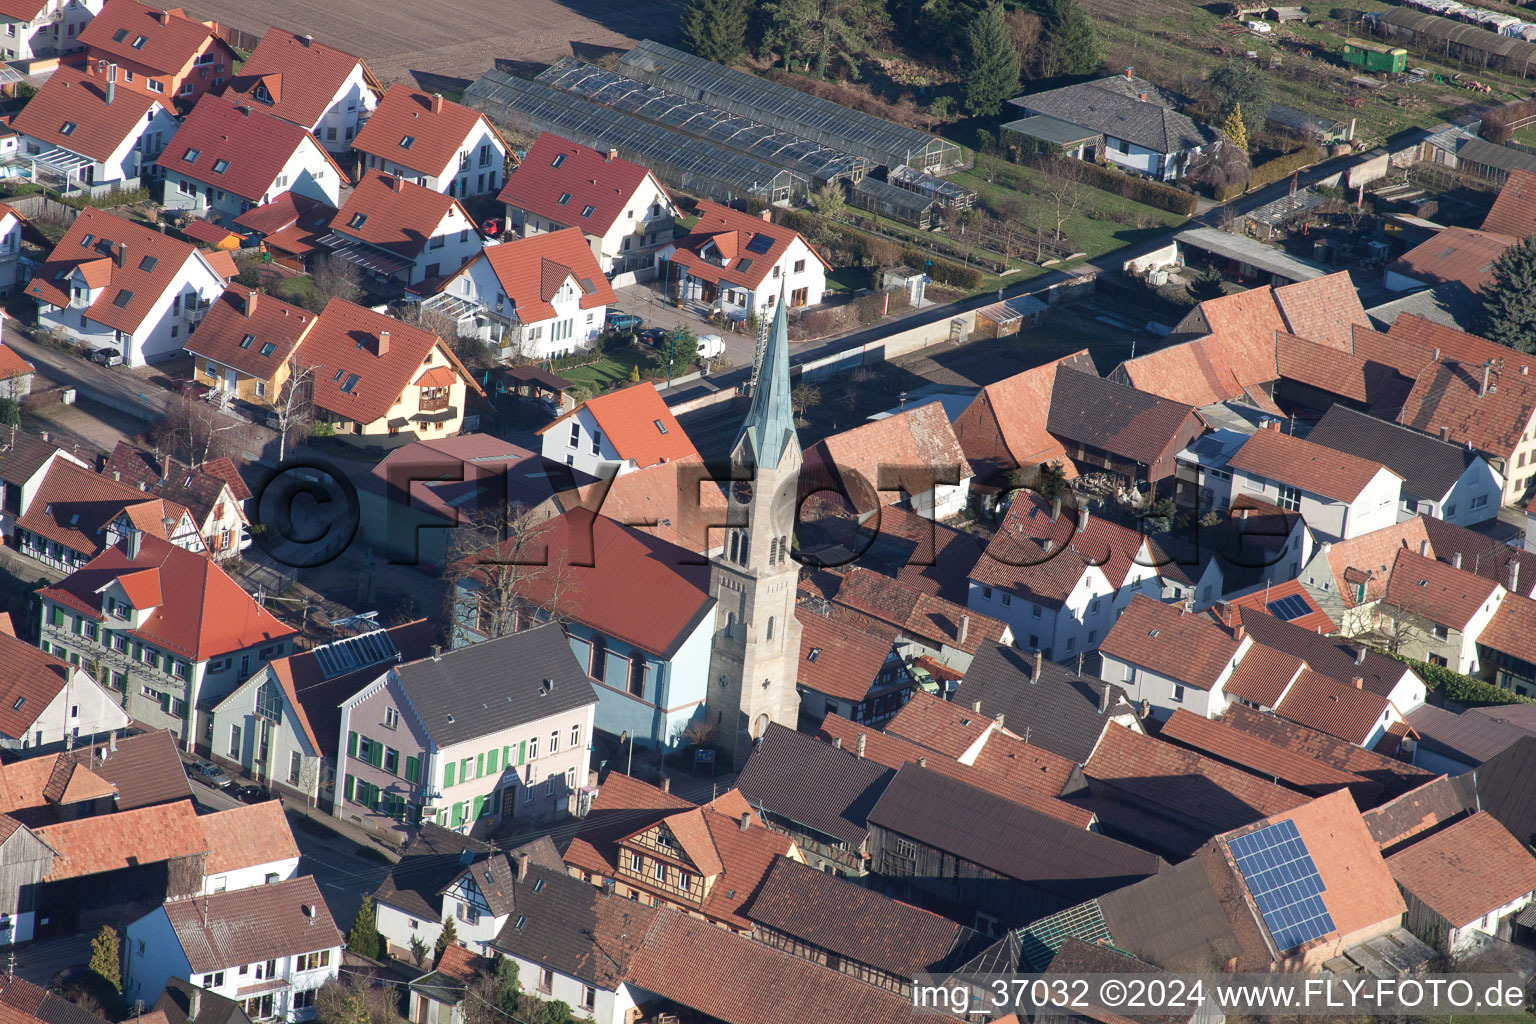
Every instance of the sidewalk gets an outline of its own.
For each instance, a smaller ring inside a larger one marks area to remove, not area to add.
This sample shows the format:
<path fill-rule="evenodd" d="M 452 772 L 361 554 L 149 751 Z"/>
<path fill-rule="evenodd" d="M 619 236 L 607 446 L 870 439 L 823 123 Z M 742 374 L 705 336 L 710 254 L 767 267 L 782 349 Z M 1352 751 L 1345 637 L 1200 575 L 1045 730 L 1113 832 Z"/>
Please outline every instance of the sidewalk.
<path fill-rule="evenodd" d="M 309 802 L 285 793 L 278 793 L 277 796 L 287 814 L 309 819 L 310 825 L 308 831 L 315 832 L 327 830 L 359 846 L 373 850 L 382 855 L 392 864 L 401 860 L 399 851 L 375 838 L 369 831 L 349 822 L 339 819 L 315 806 L 311 809 Z M 405 845 L 402 837 L 401 846 Z"/>

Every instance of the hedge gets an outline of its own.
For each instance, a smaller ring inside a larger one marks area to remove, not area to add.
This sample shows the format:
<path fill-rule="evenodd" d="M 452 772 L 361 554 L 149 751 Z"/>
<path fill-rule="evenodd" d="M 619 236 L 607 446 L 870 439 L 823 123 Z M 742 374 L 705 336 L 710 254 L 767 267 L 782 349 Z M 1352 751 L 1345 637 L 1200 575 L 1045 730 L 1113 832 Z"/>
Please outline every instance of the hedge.
<path fill-rule="evenodd" d="M 1254 167 L 1246 183 L 1234 183 L 1216 187 L 1215 198 L 1218 202 L 1225 202 L 1248 190 L 1256 189 L 1271 184 L 1323 159 L 1325 153 L 1321 148 L 1308 145 Z"/>
<path fill-rule="evenodd" d="M 1048 161 L 1047 171 L 1077 178 L 1089 185 L 1134 201 L 1188 217 L 1193 216 L 1197 207 L 1197 198 L 1194 194 L 1146 179 L 1084 161 L 1062 159 L 1058 161 Z"/>
<path fill-rule="evenodd" d="M 928 254 L 911 245 L 902 246 L 897 242 L 875 236 L 805 211 L 779 208 L 774 211 L 775 222 L 813 240 L 822 239 L 833 252 L 828 255 L 842 255 L 855 262 L 886 266 L 892 265 L 898 261 L 915 268 L 923 268 L 935 282 L 970 291 L 979 289 L 986 279 L 983 270 Z"/>
<path fill-rule="evenodd" d="M 1515 703 L 1536 703 L 1536 699 L 1525 697 L 1482 680 L 1468 676 L 1447 668 L 1383 650 L 1382 653 L 1410 667 L 1426 684 L 1429 690 L 1439 692 L 1445 698 L 1467 707 L 1478 707 L 1504 705 Z"/>
<path fill-rule="evenodd" d="M 985 280 L 985 276 L 982 270 L 951 261 L 930 256 L 915 248 L 910 247 L 902 250 L 901 257 L 905 264 L 914 268 L 923 269 L 933 281 L 969 291 L 979 289 Z M 931 265 L 924 265 L 931 260 Z"/>

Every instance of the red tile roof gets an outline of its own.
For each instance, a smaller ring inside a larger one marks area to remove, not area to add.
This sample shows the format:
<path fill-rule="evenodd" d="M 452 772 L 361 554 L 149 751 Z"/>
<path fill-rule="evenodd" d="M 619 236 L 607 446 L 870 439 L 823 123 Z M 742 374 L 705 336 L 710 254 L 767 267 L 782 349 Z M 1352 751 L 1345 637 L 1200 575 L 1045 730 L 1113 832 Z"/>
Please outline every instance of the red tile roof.
<path fill-rule="evenodd" d="M 165 104 L 151 96 L 118 86 L 112 104 L 105 102 L 105 79 L 67 66 L 60 66 L 12 121 L 12 128 L 17 132 L 98 161 L 105 161 L 139 128 L 156 107 L 165 108 Z M 113 0 L 137 7 L 135 0 Z M 66 133 L 63 129 L 69 124 L 76 125 Z"/>
<path fill-rule="evenodd" d="M 1356 326 L 1352 328 L 1353 350 L 1354 354 L 1365 359 L 1369 363 L 1389 367 L 1408 380 L 1413 380 L 1432 359 L 1433 352 L 1409 341 L 1405 336 L 1397 336 Z M 1413 315 L 1404 313 L 1399 319 Z"/>
<path fill-rule="evenodd" d="M 1359 785 L 1362 781 L 1359 776 L 1339 770 L 1313 758 L 1269 743 L 1217 721 L 1213 721 L 1179 708 L 1161 727 L 1159 737 L 1177 742 L 1238 766 L 1260 777 L 1276 780 L 1297 788 L 1325 792 L 1335 788 Z"/>
<path fill-rule="evenodd" d="M 1435 555 L 1422 518 L 1416 517 L 1347 540 L 1333 543 L 1325 553 L 1332 576 L 1333 587 L 1343 598 L 1346 608 L 1380 599 L 1384 594 L 1399 550 L 1423 551 L 1431 557 Z M 1362 594 L 1359 588 L 1363 584 L 1365 588 Z"/>
<path fill-rule="evenodd" d="M 1392 473 L 1380 464 L 1309 442 L 1276 430 L 1261 429 L 1255 432 L 1229 461 L 1229 467 L 1343 502 L 1352 502 L 1383 472 Z"/>
<path fill-rule="evenodd" d="M 198 821 L 204 832 L 209 853 L 204 872 L 209 875 L 299 858 L 299 853 L 280 800 L 272 799 L 256 804 L 245 804 L 199 817 Z"/>
<path fill-rule="evenodd" d="M 1476 450 L 1506 456 L 1511 454 L 1536 412 L 1536 378 L 1531 377 L 1532 359 L 1522 353 L 1406 313 L 1395 321 L 1390 335 L 1420 348 L 1439 351 L 1439 360 L 1423 366 L 1397 421 L 1426 433 L 1438 434 L 1445 430 L 1450 441 L 1469 444 Z M 1488 390 L 1482 395 L 1484 367 L 1488 363 Z"/>
<path fill-rule="evenodd" d="M 1509 173 L 1493 205 L 1480 226 L 1482 230 L 1519 238 L 1536 233 L 1536 174 L 1520 168 L 1513 168 Z"/>
<path fill-rule="evenodd" d="M 1213 338 L 1204 338 L 1182 344 L 1177 344 L 1125 362 L 1110 376 L 1121 379 L 1140 390 L 1192 406 L 1199 407 L 1243 396 L 1244 389 L 1219 343 Z"/>
<path fill-rule="evenodd" d="M 522 323 L 530 325 L 556 316 L 551 300 L 568 278 L 574 279 L 581 294 L 579 305 L 582 310 L 615 304 L 617 298 L 580 230 L 569 228 L 491 245 L 458 272 L 465 273 L 476 260 L 486 260 L 512 304 L 514 312 Z M 448 289 L 446 280 L 441 290 Z"/>
<path fill-rule="evenodd" d="M 1188 614 L 1179 606 L 1166 604 L 1142 594 L 1134 596 L 1101 644 L 1102 653 L 1205 690 L 1210 690 L 1240 649 L 1240 642 L 1208 616 Z"/>
<path fill-rule="evenodd" d="M 498 201 L 597 236 L 606 234 L 650 173 L 646 168 L 590 147 L 580 145 L 546 131 L 539 136 L 514 173 L 508 176 Z M 562 194 L 568 197 L 564 204 L 559 201 Z M 590 205 L 592 214 L 583 214 Z"/>
<path fill-rule="evenodd" d="M 115 58 L 130 65 L 147 67 L 157 74 L 179 74 L 211 39 L 232 57 L 232 53 L 207 24 L 190 19 L 179 9 L 164 11 L 130 0 L 107 0 L 102 10 L 79 34 L 79 42 L 87 47 L 90 56 Z M 145 38 L 144 44 L 134 45 L 140 35 Z"/>
<path fill-rule="evenodd" d="M 35 372 L 35 367 L 31 363 L 24 359 L 10 347 L 0 343 L 0 380 L 7 380 Z"/>
<path fill-rule="evenodd" d="M 1322 277 L 1278 287 L 1273 290 L 1273 298 L 1290 333 L 1331 348 L 1345 352 L 1353 351 L 1352 328 L 1355 324 L 1370 330 L 1373 324 L 1364 310 L 1348 271 L 1341 271 Z"/>
<path fill-rule="evenodd" d="M 1152 565 L 1144 549 L 1147 538 L 1136 530 L 1101 516 L 1092 515 L 1086 508 L 1075 510 L 1065 507 L 1053 521 L 1054 503 L 1035 492 L 1019 492 L 1010 505 L 998 532 L 1006 531 L 1039 541 L 1054 540 L 1057 547 L 1070 545 L 1091 564 L 1098 565 L 1115 588 L 1123 586 L 1140 558 L 1144 566 Z"/>
<path fill-rule="evenodd" d="M 120 547 L 111 547 L 59 583 L 41 590 L 39 594 L 103 620 L 101 588 L 126 574 L 150 571 L 157 573 L 164 603 L 156 607 L 131 634 L 196 662 L 287 637 L 295 632 L 260 606 L 211 560 L 151 536 L 143 537 L 138 558 L 131 561 Z"/>
<path fill-rule="evenodd" d="M 1498 595 L 1500 584 L 1405 548 L 1398 550 L 1384 594 L 1385 603 L 1453 629 L 1465 629 L 1486 605 Z"/>
<path fill-rule="evenodd" d="M 1512 362 L 1529 367 L 1532 357 L 1480 337 L 1410 313 L 1404 313 L 1394 321 L 1389 332 L 1391 339 L 1428 354 L 1425 362 L 1434 360 L 1438 350 L 1438 360 L 1474 364 L 1480 366 L 1487 361 L 1499 362 L 1508 359 Z M 1508 368 L 1518 373 L 1517 365 Z"/>
<path fill-rule="evenodd" d="M 1454 927 L 1461 928 L 1536 890 L 1536 857 L 1489 812 L 1478 812 L 1422 839 L 1387 859 L 1387 866 L 1398 883 Z"/>
<path fill-rule="evenodd" d="M 984 388 L 952 425 L 964 453 L 976 468 L 1009 469 L 1060 460 L 1071 476 L 1076 471 L 1066 459 L 1062 444 L 1047 431 L 1038 410 L 1048 407 L 1058 369 L 1064 365 L 1087 373 L 1097 373 L 1087 349 L 1006 378 Z"/>
<path fill-rule="evenodd" d="M 1258 288 L 1203 302 L 1180 326 L 1207 336 L 1124 362 L 1113 375 L 1144 391 L 1197 407 L 1245 395 L 1264 401 L 1262 385 L 1276 379 L 1274 333 L 1288 328 L 1270 288 Z"/>
<path fill-rule="evenodd" d="M 428 188 L 376 170 L 366 172 L 333 220 L 334 230 L 404 257 L 413 258 L 420 254 L 455 207 L 471 226 L 473 221 L 456 199 Z"/>
<path fill-rule="evenodd" d="M 80 878 L 141 864 L 150 864 L 210 851 L 205 834 L 191 802 L 183 800 L 44 826 L 35 831 L 57 854 L 44 881 L 55 882 Z"/>
<path fill-rule="evenodd" d="M 426 330 L 337 298 L 332 298 L 300 348 L 300 361 L 314 366 L 313 403 L 336 415 L 362 423 L 370 423 L 387 414 L 418 374 L 422 364 L 434 350 L 440 350 L 470 389 L 483 395 L 474 378 L 446 343 Z M 349 393 L 342 390 L 346 379 L 355 374 L 360 378 Z M 390 337 L 387 352 L 379 356 L 381 334 L 387 332 Z"/>
<path fill-rule="evenodd" d="M 1491 278 L 1493 264 L 1504 251 L 1519 240 L 1515 237 L 1491 232 L 1459 227 L 1448 227 L 1389 264 L 1387 269 L 1428 285 L 1457 282 L 1478 293 Z"/>
<path fill-rule="evenodd" d="M 796 616 L 801 625 L 801 639 L 796 679 L 799 684 L 826 695 L 857 703 L 868 695 L 892 653 L 897 634 L 893 626 L 878 634 L 850 626 L 800 606 L 796 610 Z"/>
<path fill-rule="evenodd" d="M 1264 816 L 1288 810 L 1306 802 L 1306 797 L 1227 765 L 1111 722 L 1083 770 L 1083 774 L 1126 795 L 1135 803 L 1204 827 L 1209 834 L 1239 827 Z"/>
<path fill-rule="evenodd" d="M 1284 718 L 1360 745 L 1365 745 L 1391 705 L 1387 698 L 1327 677 L 1308 669 L 1302 672 L 1275 710 L 1276 714 Z"/>
<path fill-rule="evenodd" d="M 559 429 L 559 425 L 583 408 L 592 416 L 621 459 L 634 462 L 639 469 L 682 459 L 698 459 L 700 455 L 652 383 L 644 382 L 615 390 L 587 400 L 539 429 L 538 435 Z M 506 247 L 498 246 L 489 251 Z"/>
<path fill-rule="evenodd" d="M 947 701 L 920 690 L 914 690 L 907 703 L 886 725 L 886 732 L 906 739 L 953 759 L 960 759 L 995 727 L 995 720 L 954 702 Z"/>
<path fill-rule="evenodd" d="M 1286 326 L 1272 290 L 1261 287 L 1201 302 L 1200 310 L 1213 336 L 1217 338 L 1238 381 L 1246 388 L 1275 379 L 1276 373 L 1273 349 L 1274 332 Z"/>
<path fill-rule="evenodd" d="M 1265 708 L 1275 707 L 1287 689 L 1305 668 L 1307 664 L 1300 658 L 1256 644 L 1246 651 L 1223 687 L 1223 692 L 1228 696 L 1243 699 Z"/>
<path fill-rule="evenodd" d="M 376 92 L 383 91 L 362 59 L 302 35 L 274 27 L 268 31 L 231 81 L 225 96 L 240 96 L 251 102 L 264 105 L 277 116 L 313 130 L 355 68 L 362 65 L 365 84 Z M 255 98 L 264 93 L 270 102 Z"/>
<path fill-rule="evenodd" d="M 711 538 L 710 527 L 725 522 L 727 503 L 724 488 L 717 482 L 699 479 L 704 473 L 702 457 L 685 455 L 668 462 L 620 474 L 609 481 L 600 481 L 578 491 L 579 504 L 663 540 L 702 554 L 724 543 L 719 530 Z M 562 499 L 562 508 L 576 507 Z"/>
<path fill-rule="evenodd" d="M 358 152 L 374 155 L 407 168 L 436 175 L 455 158 L 481 121 L 491 124 L 481 113 L 457 103 L 397 83 L 392 85 L 352 144 Z M 400 145 L 405 138 L 413 139 L 409 146 Z"/>
<path fill-rule="evenodd" d="M 1536 663 L 1536 601 L 1513 592 L 1505 594 L 1492 618 L 1477 636 L 1478 644 L 1531 663 Z"/>
<path fill-rule="evenodd" d="M 308 875 L 270 885 L 232 890 L 186 900 L 169 900 L 163 908 L 192 973 L 211 972 L 301 953 L 328 950 L 342 945 L 344 940 L 333 921 L 314 877 Z"/>
<path fill-rule="evenodd" d="M 186 351 L 236 369 L 241 373 L 270 382 L 318 319 L 314 314 L 269 295 L 262 295 L 243 285 L 232 283 L 214 302 L 196 331 L 186 342 Z"/>
<path fill-rule="evenodd" d="M 771 270 L 785 254 L 790 245 L 801 236 L 793 230 L 758 217 L 707 201 L 698 203 L 699 219 L 689 235 L 676 241 L 672 261 L 687 270 L 690 275 L 701 279 L 755 290 L 763 285 Z M 716 261 L 703 259 L 699 253 L 710 243 L 727 262 L 723 267 Z M 751 239 L 759 234 L 768 240 L 766 251 L 759 253 L 747 250 Z M 826 261 L 806 242 L 812 257 L 827 266 Z"/>
<path fill-rule="evenodd" d="M 904 634 L 925 641 L 931 646 L 947 646 L 973 654 L 985 643 L 1001 642 L 1007 626 L 999 620 L 926 593 L 911 585 L 865 568 L 856 567 L 837 578 L 835 592 L 829 597 L 835 604 L 896 627 Z M 965 628 L 964 639 L 959 634 L 963 623 Z M 839 616 L 834 606 L 834 618 Z"/>
<path fill-rule="evenodd" d="M 37 717 L 64 688 L 73 670 L 63 661 L 11 635 L 0 634 L 0 662 L 7 666 L 0 678 L 0 734 L 16 741 L 27 737 Z"/>
<path fill-rule="evenodd" d="M 945 483 L 959 483 L 973 477 L 973 472 L 939 401 L 905 409 L 898 414 L 871 421 L 821 440 L 805 451 L 800 486 L 802 496 L 825 490 L 847 495 L 861 512 L 886 504 L 895 504 Z"/>
<path fill-rule="evenodd" d="M 163 170 L 208 183 L 246 200 L 259 203 L 300 148 L 307 145 L 325 153 L 306 129 L 277 117 L 256 106 L 244 104 L 238 107 L 222 97 L 203 95 L 186 117 L 156 162 Z M 327 155 L 326 159 L 341 182 L 345 180 L 344 174 Z"/>
<path fill-rule="evenodd" d="M 1263 588 L 1228 600 L 1228 604 L 1235 609 L 1248 609 L 1265 614 L 1273 615 L 1268 606 L 1287 597 L 1299 597 L 1309 609 L 1305 615 L 1288 620 L 1292 625 L 1325 634 L 1335 633 L 1339 627 L 1320 607 L 1316 600 L 1299 580 L 1290 580 Z"/>
<path fill-rule="evenodd" d="M 1387 799 L 1429 782 L 1434 776 L 1428 771 L 1366 749 L 1322 731 L 1238 704 L 1231 704 L 1221 717 L 1223 723 L 1271 743 L 1317 759 L 1336 768 L 1379 782 Z"/>
<path fill-rule="evenodd" d="M 1402 376 L 1394 369 L 1347 350 L 1340 350 L 1281 332 L 1276 335 L 1277 367 L 1282 380 L 1293 381 L 1374 408 L 1398 410 L 1412 388 L 1412 380 Z"/>
<path fill-rule="evenodd" d="M 147 532 L 164 539 L 165 529 L 161 520 L 167 516 L 179 520 L 188 511 L 179 504 L 154 498 L 130 484 L 112 480 L 66 460 L 58 459 L 50 466 L 25 513 L 17 519 L 17 524 L 30 532 L 87 555 L 95 555 L 105 542 L 104 527 L 126 510 L 149 504 L 151 516 L 129 516 Z"/>
<path fill-rule="evenodd" d="M 78 267 L 93 287 L 101 287 L 101 295 L 85 310 L 90 321 L 127 333 L 134 333 L 189 259 L 203 259 L 194 246 L 147 227 L 89 207 L 80 214 L 27 286 L 27 294 L 44 303 L 61 307 L 69 305 L 68 278 Z M 124 264 L 116 265 L 119 254 Z"/>
<path fill-rule="evenodd" d="M 563 853 L 563 858 L 568 865 L 599 875 L 612 877 L 617 871 L 618 841 L 679 812 L 696 807 L 690 801 L 613 771 L 602 784 L 586 817 Z"/>

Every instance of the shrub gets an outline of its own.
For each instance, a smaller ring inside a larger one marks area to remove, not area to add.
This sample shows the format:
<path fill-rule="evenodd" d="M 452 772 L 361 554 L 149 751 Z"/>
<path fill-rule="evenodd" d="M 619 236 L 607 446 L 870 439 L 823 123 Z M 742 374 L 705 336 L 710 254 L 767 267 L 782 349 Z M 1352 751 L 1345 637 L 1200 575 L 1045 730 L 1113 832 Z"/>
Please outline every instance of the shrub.
<path fill-rule="evenodd" d="M 930 257 L 914 247 L 902 250 L 900 256 L 903 263 L 914 268 L 925 269 L 931 279 L 942 284 L 950 285 L 967 291 L 979 289 L 984 281 L 985 276 L 980 269 L 937 258 L 931 259 L 931 265 L 926 265 Z"/>
<path fill-rule="evenodd" d="M 1428 689 L 1439 693 L 1446 699 L 1468 707 L 1494 706 L 1516 703 L 1536 703 L 1536 699 L 1521 696 L 1512 691 L 1443 667 L 1383 650 L 1379 652 L 1408 666 L 1425 682 Z"/>
<path fill-rule="evenodd" d="M 1317 146 L 1304 146 L 1290 153 L 1280 156 L 1254 167 L 1246 185 L 1236 183 L 1216 188 L 1215 197 L 1218 202 L 1224 202 L 1242 193 L 1245 189 L 1256 189 L 1280 180 L 1324 158 L 1325 152 Z"/>
<path fill-rule="evenodd" d="M 1153 181 L 1087 162 L 1064 159 L 1045 161 L 1044 171 L 1078 179 L 1091 186 L 1134 201 L 1188 217 L 1196 212 L 1196 198 L 1193 194 Z"/>

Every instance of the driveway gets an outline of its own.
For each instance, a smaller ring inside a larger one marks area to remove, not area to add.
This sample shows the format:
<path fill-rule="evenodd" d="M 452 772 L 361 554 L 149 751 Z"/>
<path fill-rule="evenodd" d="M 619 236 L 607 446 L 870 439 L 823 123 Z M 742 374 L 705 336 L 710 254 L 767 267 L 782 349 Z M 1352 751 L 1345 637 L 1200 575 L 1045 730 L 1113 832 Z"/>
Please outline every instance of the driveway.
<path fill-rule="evenodd" d="M 661 328 L 669 331 L 680 325 L 688 327 L 696 335 L 718 334 L 725 340 L 726 354 L 732 367 L 750 366 L 755 354 L 755 339 L 748 333 L 734 333 L 711 324 L 689 311 L 676 308 L 663 302 L 660 290 L 649 284 L 637 284 L 615 290 L 619 300 L 615 308 L 641 317 L 645 322 L 642 329 Z M 675 369 L 678 374 L 691 372 L 691 366 L 680 365 Z"/>

